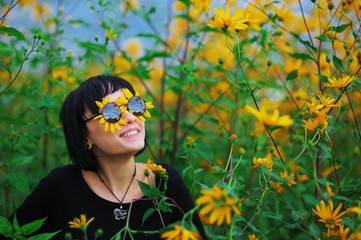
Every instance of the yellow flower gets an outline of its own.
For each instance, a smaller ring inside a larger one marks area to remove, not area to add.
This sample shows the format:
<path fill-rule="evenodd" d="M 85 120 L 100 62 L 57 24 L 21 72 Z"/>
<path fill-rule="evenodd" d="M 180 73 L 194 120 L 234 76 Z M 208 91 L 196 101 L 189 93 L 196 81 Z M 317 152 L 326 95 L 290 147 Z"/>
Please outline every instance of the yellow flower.
<path fill-rule="evenodd" d="M 336 226 L 340 226 L 342 220 L 341 218 L 345 213 L 346 215 L 347 211 L 344 211 L 340 213 L 339 212 L 342 206 L 342 203 L 339 204 L 336 209 L 334 209 L 332 200 L 330 198 L 328 201 L 328 205 L 325 204 L 323 200 L 321 200 L 320 205 L 316 205 L 316 209 L 313 209 L 313 212 L 321 218 L 317 221 L 324 223 L 326 228 L 330 227 L 332 230 Z"/>
<path fill-rule="evenodd" d="M 145 120 L 144 116 L 150 118 L 151 118 L 151 114 L 149 113 L 148 109 L 154 108 L 152 102 L 145 102 L 145 112 L 140 115 L 136 115 L 136 117 L 142 121 L 146 121 Z M 128 88 L 123 88 L 122 90 L 127 100 L 128 100 L 133 97 L 133 95 Z M 133 114 L 135 112 L 132 110 L 128 110 L 129 112 Z M 136 92 L 135 95 L 136 96 L 138 97 L 138 95 Z"/>
<path fill-rule="evenodd" d="M 88 226 L 95 218 L 93 217 L 88 220 L 87 221 L 86 216 L 85 214 L 81 214 L 80 217 L 80 219 L 76 217 L 71 221 L 68 222 L 70 228 L 77 228 L 82 230 L 86 230 Z"/>
<path fill-rule="evenodd" d="M 332 98 L 329 98 L 325 95 L 323 95 L 319 92 L 317 92 L 318 101 L 316 98 L 312 98 L 310 102 L 305 102 L 306 108 L 306 112 L 311 116 L 310 118 L 306 120 L 302 120 L 305 124 L 304 126 L 308 129 L 312 131 L 317 130 L 315 129 L 321 128 L 321 132 L 322 131 L 328 126 L 328 122 L 327 120 L 332 117 L 328 115 L 328 111 L 333 107 L 338 106 L 334 104 L 333 104 L 336 100 Z"/>
<path fill-rule="evenodd" d="M 285 180 L 286 184 L 289 186 L 295 185 L 297 184 L 295 180 L 295 177 L 293 173 L 291 174 L 288 173 L 288 170 L 283 171 L 285 172 L 280 172 L 280 174 L 281 178 Z"/>
<path fill-rule="evenodd" d="M 141 41 L 137 38 L 129 38 L 131 39 L 127 39 L 124 43 L 125 52 L 130 56 L 133 58 L 137 58 L 138 57 L 142 54 L 143 50 L 143 46 Z"/>
<path fill-rule="evenodd" d="M 147 161 L 146 166 L 148 169 L 154 172 L 157 172 L 162 173 L 160 172 L 166 173 L 166 169 L 165 169 L 160 165 L 154 164 L 154 162 L 149 158 Z"/>
<path fill-rule="evenodd" d="M 196 199 L 196 203 L 199 205 L 205 204 L 198 214 L 202 215 L 209 215 L 209 223 L 211 224 L 215 223 L 219 226 L 225 221 L 227 225 L 230 225 L 232 217 L 231 215 L 233 211 L 235 215 L 240 215 L 241 213 L 237 206 L 238 198 L 233 198 L 229 196 L 226 189 L 221 189 L 218 185 L 214 185 L 212 189 L 207 190 L 203 189 L 199 192 L 203 195 Z"/>
<path fill-rule="evenodd" d="M 67 68 L 63 67 L 57 67 L 52 70 L 52 77 L 55 79 L 68 82 L 70 83 L 74 83 L 76 81 L 75 77 L 70 74 Z"/>
<path fill-rule="evenodd" d="M 349 77 L 351 76 L 344 76 L 346 77 L 337 78 L 328 78 L 328 83 L 324 83 L 324 84 L 326 87 L 341 88 L 345 87 L 349 84 L 354 80 L 355 76 Z"/>
<path fill-rule="evenodd" d="M 326 190 L 329 196 L 331 197 L 335 196 L 335 194 L 329 184 L 326 184 Z"/>
<path fill-rule="evenodd" d="M 233 133 L 234 134 L 231 134 L 229 138 L 232 139 L 237 139 L 237 135 Z"/>
<path fill-rule="evenodd" d="M 136 0 L 125 0 L 127 1 L 122 1 L 121 8 L 124 11 L 128 11 L 132 9 L 137 9 L 139 5 L 138 1 Z"/>
<path fill-rule="evenodd" d="M 241 14 L 240 18 L 243 19 L 247 19 L 247 21 L 243 23 L 251 27 L 260 22 L 260 19 L 259 19 L 253 14 L 248 11 L 244 10 L 241 10 Z"/>
<path fill-rule="evenodd" d="M 294 14 L 292 13 L 292 9 L 288 9 L 288 10 L 285 9 L 286 5 L 287 4 L 282 4 L 281 8 L 279 8 L 275 5 L 272 6 L 274 6 L 274 10 L 277 16 L 277 18 L 280 22 L 285 23 L 293 22 L 294 18 Z"/>
<path fill-rule="evenodd" d="M 23 0 L 19 2 L 19 5 L 23 7 L 30 5 L 34 3 L 33 0 Z"/>
<path fill-rule="evenodd" d="M 215 14 L 214 20 L 210 20 L 208 25 L 212 27 L 223 29 L 231 28 L 240 30 L 248 27 L 247 23 L 246 25 L 245 23 L 248 22 L 248 19 L 240 19 L 243 15 L 241 10 L 237 9 L 233 16 L 230 15 L 230 10 L 229 6 L 226 7 L 226 11 L 225 12 L 222 6 L 221 6 L 219 10 L 215 8 L 213 9 Z"/>
<path fill-rule="evenodd" d="M 249 105 L 245 105 L 245 109 L 252 114 L 264 124 L 264 125 L 269 126 L 276 126 L 287 127 L 293 124 L 294 121 L 291 119 L 289 115 L 285 115 L 281 116 L 278 109 L 269 110 L 265 107 L 260 106 L 259 110 L 258 110 Z"/>
<path fill-rule="evenodd" d="M 271 171 L 273 164 L 273 163 L 272 159 L 264 158 L 256 158 L 256 156 L 253 160 L 254 166 L 254 168 L 258 168 L 260 164 L 261 165 L 264 165 L 267 169 L 267 171 Z"/>
<path fill-rule="evenodd" d="M 52 10 L 51 6 L 46 3 L 38 3 L 34 5 L 33 10 L 33 16 L 35 20 L 40 20 L 40 18 L 45 16 L 46 15 L 50 14 L 52 11 Z"/>
<path fill-rule="evenodd" d="M 351 234 L 348 238 L 347 235 L 349 234 L 350 230 L 349 228 L 345 228 L 343 224 L 340 224 L 339 228 L 336 230 L 334 230 L 330 229 L 327 233 L 323 232 L 323 235 L 327 237 L 336 237 L 338 239 L 344 240 L 348 240 L 355 239 L 351 237 Z"/>
<path fill-rule="evenodd" d="M 106 29 L 106 33 L 105 38 L 108 40 L 116 38 L 118 35 L 119 34 L 114 33 L 112 29 Z"/>
<path fill-rule="evenodd" d="M 126 108 L 124 105 L 124 98 L 120 98 L 122 97 L 115 99 L 114 103 L 119 106 L 121 113 L 120 119 L 118 121 L 114 122 L 107 122 L 102 114 L 100 114 L 93 119 L 100 119 L 99 122 L 99 123 L 104 124 L 104 131 L 106 132 L 110 125 L 110 129 L 113 134 L 115 130 L 115 129 L 120 130 L 121 130 L 120 124 L 123 125 L 127 125 L 127 122 L 123 119 L 123 115 L 126 109 Z M 100 107 L 99 108 L 101 112 L 106 104 L 111 102 L 111 100 L 109 96 L 108 98 L 104 98 L 103 97 L 102 102 L 97 101 L 95 102 L 98 107 Z"/>
<path fill-rule="evenodd" d="M 197 9 L 201 11 L 203 11 L 207 13 L 209 11 L 210 5 L 212 0 L 191 0 L 191 1 L 194 5 L 195 9 Z"/>
<path fill-rule="evenodd" d="M 361 215 L 361 208 L 359 207 L 350 207 L 352 208 L 348 208 L 347 211 L 351 213 L 356 213 L 360 215 Z"/>
<path fill-rule="evenodd" d="M 259 238 L 254 234 L 248 234 L 248 239 L 251 240 L 259 240 Z"/>
<path fill-rule="evenodd" d="M 279 192 L 279 194 L 284 192 L 284 190 L 283 186 L 279 183 L 277 183 L 273 181 L 271 181 L 271 186 L 275 189 L 278 194 Z"/>
<path fill-rule="evenodd" d="M 161 234 L 161 239 L 172 240 L 197 240 L 201 239 L 200 235 L 196 232 L 186 229 L 179 225 L 175 225 L 173 229 L 165 232 Z"/>
<path fill-rule="evenodd" d="M 299 182 L 303 182 L 309 180 L 309 176 L 306 174 L 298 174 L 297 177 L 297 181 Z"/>
<path fill-rule="evenodd" d="M 331 109 L 332 107 L 336 107 L 337 105 L 338 104 L 333 104 L 336 100 L 337 99 L 327 97 L 326 94 L 322 94 L 319 90 L 317 93 L 316 91 L 317 97 L 318 99 L 320 104 L 323 105 L 323 108 Z"/>
<path fill-rule="evenodd" d="M 189 146 L 194 144 L 196 140 L 197 139 L 191 136 L 187 136 L 186 141 L 186 145 Z"/>

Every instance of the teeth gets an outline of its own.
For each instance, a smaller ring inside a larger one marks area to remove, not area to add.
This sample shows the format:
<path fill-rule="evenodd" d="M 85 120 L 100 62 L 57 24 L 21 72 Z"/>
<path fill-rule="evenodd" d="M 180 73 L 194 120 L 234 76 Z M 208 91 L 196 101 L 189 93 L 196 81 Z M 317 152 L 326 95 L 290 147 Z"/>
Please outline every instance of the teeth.
<path fill-rule="evenodd" d="M 128 136 L 137 134 L 137 131 L 135 130 L 133 130 L 125 134 L 124 135 L 124 136 Z"/>

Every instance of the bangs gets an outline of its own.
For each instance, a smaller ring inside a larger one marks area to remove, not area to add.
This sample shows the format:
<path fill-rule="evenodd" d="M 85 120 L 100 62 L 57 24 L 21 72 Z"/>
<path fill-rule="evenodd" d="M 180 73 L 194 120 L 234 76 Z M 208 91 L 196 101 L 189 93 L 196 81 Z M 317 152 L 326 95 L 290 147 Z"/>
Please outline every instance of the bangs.
<path fill-rule="evenodd" d="M 127 88 L 134 94 L 136 93 L 130 83 L 124 80 L 119 82 L 119 79 L 107 76 L 107 78 L 98 76 L 96 79 L 90 79 L 81 84 L 84 85 L 83 108 L 83 113 L 85 113 L 85 108 L 93 114 L 98 114 L 99 108 L 94 101 L 99 101 L 101 102 L 104 97 L 117 91 L 122 88 Z"/>

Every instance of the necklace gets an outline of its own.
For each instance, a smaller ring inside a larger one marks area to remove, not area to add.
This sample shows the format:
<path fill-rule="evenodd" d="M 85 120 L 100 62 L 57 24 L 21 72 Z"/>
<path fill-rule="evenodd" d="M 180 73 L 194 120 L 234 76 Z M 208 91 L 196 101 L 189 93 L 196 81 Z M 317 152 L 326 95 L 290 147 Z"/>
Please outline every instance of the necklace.
<path fill-rule="evenodd" d="M 136 175 L 136 166 L 134 163 L 134 172 L 132 176 L 132 178 L 121 200 L 116 196 L 110 188 L 105 182 L 104 180 L 100 175 L 98 171 L 96 171 L 97 174 L 100 180 L 104 185 L 110 192 L 118 201 L 120 205 L 119 208 L 115 208 L 113 211 L 115 219 L 118 220 L 123 220 L 126 218 L 127 214 L 127 210 L 122 208 L 123 202 L 134 179 Z"/>

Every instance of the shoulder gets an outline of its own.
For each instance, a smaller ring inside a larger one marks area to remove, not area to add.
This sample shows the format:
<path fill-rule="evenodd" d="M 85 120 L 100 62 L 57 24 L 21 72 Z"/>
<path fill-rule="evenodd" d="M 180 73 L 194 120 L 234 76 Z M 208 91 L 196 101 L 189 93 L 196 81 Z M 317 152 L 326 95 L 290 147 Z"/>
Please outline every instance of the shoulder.
<path fill-rule="evenodd" d="M 81 170 L 76 166 L 71 164 L 55 168 L 49 172 L 46 176 L 41 179 L 37 187 L 37 188 L 41 187 L 42 188 L 49 188 L 58 187 L 62 185 L 67 185 L 67 184 L 72 182 L 81 174 Z"/>
<path fill-rule="evenodd" d="M 75 165 L 73 164 L 69 164 L 67 165 L 55 168 L 47 175 L 50 176 L 56 176 L 66 174 L 75 174 L 80 173 L 80 169 Z"/>

